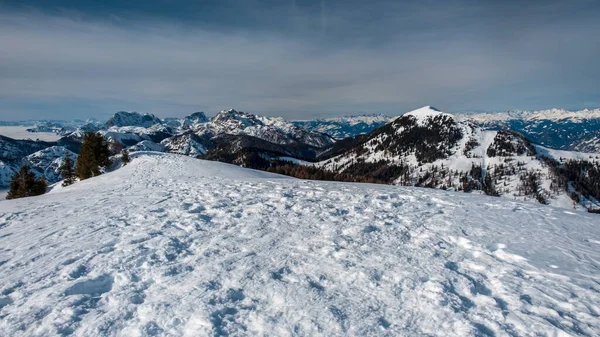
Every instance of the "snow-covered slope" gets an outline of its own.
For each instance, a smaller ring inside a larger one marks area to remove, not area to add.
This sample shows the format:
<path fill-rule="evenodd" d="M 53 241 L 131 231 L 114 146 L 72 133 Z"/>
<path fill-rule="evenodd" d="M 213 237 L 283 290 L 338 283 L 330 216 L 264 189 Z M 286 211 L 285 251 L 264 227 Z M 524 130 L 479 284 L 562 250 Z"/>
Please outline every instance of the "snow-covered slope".
<path fill-rule="evenodd" d="M 122 169 L 32 198 L 0 202 L 0 336 L 294 336 L 419 336 L 596 336 L 600 334 L 600 288 L 599 284 L 600 232 L 595 215 L 476 195 L 448 193 L 436 190 L 376 185 L 303 181 L 170 154 L 143 153 Z"/>
<path fill-rule="evenodd" d="M 314 120 L 304 121 L 293 121 L 294 124 L 303 128 L 314 131 L 327 134 L 337 139 L 346 138 L 368 133 L 390 121 L 390 117 L 383 115 L 357 115 L 355 116 L 350 116 L 327 118 L 322 118 Z"/>
<path fill-rule="evenodd" d="M 527 111 L 511 111 L 491 113 L 462 114 L 456 117 L 470 121 L 484 127 L 494 129 L 509 129 L 523 134 L 535 142 L 549 147 L 575 151 L 600 153 L 600 109 L 572 111 L 561 109 L 551 109 L 547 110 Z"/>

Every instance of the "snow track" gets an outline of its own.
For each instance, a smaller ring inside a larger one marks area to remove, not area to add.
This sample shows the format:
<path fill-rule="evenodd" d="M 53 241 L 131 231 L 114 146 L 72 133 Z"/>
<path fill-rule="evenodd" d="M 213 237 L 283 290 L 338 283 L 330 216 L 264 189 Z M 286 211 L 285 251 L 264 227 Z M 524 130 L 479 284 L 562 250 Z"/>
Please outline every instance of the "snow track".
<path fill-rule="evenodd" d="M 593 336 L 600 335 L 600 217 L 488 197 L 423 189 L 376 185 L 304 181 L 176 155 L 145 153 L 124 168 L 39 197 L 0 202 L 0 336 L 265 336 L 393 336 L 467 336 L 505 336 L 570 335 Z"/>

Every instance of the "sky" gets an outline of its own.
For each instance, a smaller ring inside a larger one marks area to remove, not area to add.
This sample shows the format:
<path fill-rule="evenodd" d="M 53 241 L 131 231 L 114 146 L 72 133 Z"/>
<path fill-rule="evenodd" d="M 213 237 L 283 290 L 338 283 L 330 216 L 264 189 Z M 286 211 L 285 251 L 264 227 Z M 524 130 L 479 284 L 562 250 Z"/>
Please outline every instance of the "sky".
<path fill-rule="evenodd" d="M 152 113 L 160 117 L 180 117 L 201 110 L 210 115 L 229 108 L 270 116 L 280 116 L 290 119 L 305 119 L 361 113 L 382 113 L 393 116 L 428 104 L 447 112 L 558 108 L 575 109 L 600 107 L 600 0 L 543 1 L 424 0 L 418 1 L 380 0 L 112 0 L 0 0 L 0 120 L 97 118 L 104 119 L 120 110 Z"/>

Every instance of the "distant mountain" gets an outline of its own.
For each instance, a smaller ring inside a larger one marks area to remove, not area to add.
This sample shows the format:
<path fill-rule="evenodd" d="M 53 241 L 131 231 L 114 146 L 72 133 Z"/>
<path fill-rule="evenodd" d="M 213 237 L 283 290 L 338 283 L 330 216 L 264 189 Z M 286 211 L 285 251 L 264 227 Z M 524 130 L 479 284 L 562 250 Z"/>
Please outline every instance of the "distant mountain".
<path fill-rule="evenodd" d="M 167 125 L 174 128 L 186 129 L 190 129 L 199 124 L 206 123 L 209 121 L 204 112 L 195 112 L 188 116 L 183 118 L 167 118 L 163 120 L 163 124 Z"/>
<path fill-rule="evenodd" d="M 314 160 L 323 151 L 336 142 L 330 135 L 304 129 L 280 118 L 266 117 L 238 111 L 231 109 L 222 111 L 209 120 L 203 112 L 196 112 L 184 118 L 169 118 L 162 120 L 153 115 L 134 112 L 116 112 L 105 124 L 94 121 L 83 122 L 75 124 L 52 122 L 36 124 L 36 130 L 52 131 L 64 135 L 58 142 L 44 142 L 28 140 L 16 140 L 0 135 L 0 160 L 3 165 L 0 169 L 0 186 L 6 186 L 10 177 L 25 161 L 36 159 L 34 170 L 41 175 L 48 174 L 47 178 L 49 182 L 54 182 L 56 175 L 53 170 L 47 169 L 51 163 L 60 163 L 66 150 L 78 153 L 84 134 L 91 131 L 101 133 L 111 142 L 118 142 L 133 152 L 140 151 L 153 151 L 168 152 L 197 157 L 205 156 L 224 161 L 235 162 L 241 165 L 251 165 L 256 162 L 255 158 L 268 158 L 282 156 L 291 156 Z M 37 151 L 44 151 L 31 158 L 27 157 Z"/>
<path fill-rule="evenodd" d="M 6 158 L 0 159 L 0 187 L 7 187 L 13 174 L 18 171 L 23 164 L 28 164 L 37 177 L 43 177 L 50 183 L 54 183 L 62 180 L 59 168 L 66 154 L 68 152 L 75 161 L 78 155 L 62 146 L 50 146 L 27 155 L 21 158 Z"/>
<path fill-rule="evenodd" d="M 55 143 L 51 142 L 28 140 L 18 140 L 14 139 L 4 136 L 0 135 L 0 160 L 15 159 L 19 159 L 24 157 L 30 154 L 48 147 L 55 145 Z"/>
<path fill-rule="evenodd" d="M 276 144 L 284 145 L 295 144 L 303 144 L 315 147 L 325 147 L 332 144 L 336 141 L 326 134 L 305 129 L 278 117 L 267 117 L 241 112 L 232 109 L 222 111 L 210 120 L 209 127 L 214 134 L 245 135 L 255 137 Z"/>
<path fill-rule="evenodd" d="M 194 133 L 190 131 L 185 133 L 174 136 L 166 139 L 161 142 L 161 144 L 164 148 L 166 152 L 174 153 L 191 156 L 198 156 L 204 154 L 208 151 L 207 148 L 212 144 L 209 138 L 199 136 Z"/>
<path fill-rule="evenodd" d="M 327 134 L 337 139 L 352 137 L 362 134 L 366 134 L 379 127 L 389 122 L 391 117 L 380 114 L 374 115 L 362 115 L 327 118 L 322 118 L 314 120 L 304 121 L 292 121 L 295 125 L 303 128 L 309 130 Z"/>
<path fill-rule="evenodd" d="M 142 114 L 135 112 L 131 112 L 121 111 L 114 114 L 106 123 L 106 127 L 121 127 L 128 126 L 145 127 L 149 127 L 155 124 L 162 124 L 162 121 L 154 115 L 146 113 Z"/>
<path fill-rule="evenodd" d="M 456 115 L 460 119 L 469 121 L 488 129 L 509 129 L 521 133 L 534 142 L 546 146 L 558 149 L 596 153 L 600 153 L 600 109 L 572 111 L 561 109 L 550 109 L 548 110 L 522 111 L 509 111 L 493 113 L 477 113 Z"/>

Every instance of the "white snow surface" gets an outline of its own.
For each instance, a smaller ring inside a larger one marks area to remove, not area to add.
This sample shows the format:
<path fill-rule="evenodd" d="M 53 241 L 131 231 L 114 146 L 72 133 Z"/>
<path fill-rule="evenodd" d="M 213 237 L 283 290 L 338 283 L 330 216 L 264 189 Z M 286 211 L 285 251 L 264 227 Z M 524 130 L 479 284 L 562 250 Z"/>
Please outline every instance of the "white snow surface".
<path fill-rule="evenodd" d="M 415 117 L 420 124 L 421 124 L 427 120 L 428 118 L 437 116 L 438 115 L 443 115 L 451 117 L 455 117 L 453 115 L 443 112 L 431 106 L 425 106 L 418 109 L 408 112 L 401 116 L 411 116 Z"/>
<path fill-rule="evenodd" d="M 133 161 L 123 168 L 64 188 L 59 185 L 44 196 L 0 202 L 0 336 L 420 336 L 600 336 L 600 216 L 479 195 L 451 193 L 437 190 L 378 185 L 306 181 L 170 154 L 143 152 L 132 155 Z"/>

